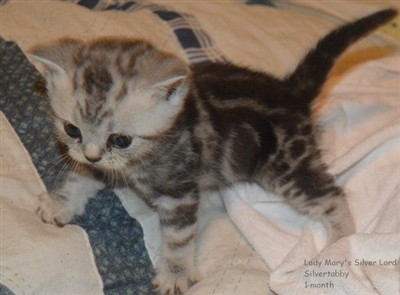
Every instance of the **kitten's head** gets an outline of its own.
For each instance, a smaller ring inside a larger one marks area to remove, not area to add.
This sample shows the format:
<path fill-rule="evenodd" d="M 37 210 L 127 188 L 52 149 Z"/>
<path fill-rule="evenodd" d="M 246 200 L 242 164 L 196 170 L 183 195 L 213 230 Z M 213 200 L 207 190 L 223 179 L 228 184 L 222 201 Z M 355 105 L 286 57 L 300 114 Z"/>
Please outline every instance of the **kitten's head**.
<path fill-rule="evenodd" d="M 57 42 L 32 49 L 30 58 L 39 66 L 45 77 L 48 93 L 53 111 L 56 130 L 60 141 L 67 145 L 71 157 L 81 163 L 92 164 L 99 168 L 116 170 L 124 167 L 131 161 L 142 157 L 154 149 L 153 141 L 166 133 L 172 127 L 181 111 L 190 87 L 190 71 L 188 66 L 176 57 L 158 50 L 147 42 L 112 38 L 85 42 L 74 39 L 63 39 Z"/>

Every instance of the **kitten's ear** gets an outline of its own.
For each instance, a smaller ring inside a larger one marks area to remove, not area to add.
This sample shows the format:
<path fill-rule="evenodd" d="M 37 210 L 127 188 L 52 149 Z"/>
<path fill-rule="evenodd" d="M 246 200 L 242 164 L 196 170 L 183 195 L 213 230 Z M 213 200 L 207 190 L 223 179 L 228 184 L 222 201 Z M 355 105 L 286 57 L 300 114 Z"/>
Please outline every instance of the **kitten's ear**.
<path fill-rule="evenodd" d="M 36 66 L 37 70 L 45 76 L 49 75 L 47 74 L 54 75 L 64 73 L 65 71 L 62 67 L 55 63 L 50 60 L 46 59 L 34 54 L 29 54 L 28 57 L 31 62 Z"/>
<path fill-rule="evenodd" d="M 83 41 L 76 39 L 66 38 L 56 42 L 37 46 L 31 49 L 28 53 L 28 58 L 37 66 L 39 71 L 43 74 L 48 74 L 53 75 L 63 73 L 67 70 L 69 66 L 72 62 L 74 56 L 79 49 L 83 46 Z"/>
<path fill-rule="evenodd" d="M 178 104 L 182 99 L 184 99 L 188 91 L 190 86 L 189 77 L 185 75 L 181 75 L 179 76 L 173 77 L 158 83 L 153 87 L 155 87 L 164 90 L 164 92 L 163 99 L 170 102 L 174 104 Z"/>

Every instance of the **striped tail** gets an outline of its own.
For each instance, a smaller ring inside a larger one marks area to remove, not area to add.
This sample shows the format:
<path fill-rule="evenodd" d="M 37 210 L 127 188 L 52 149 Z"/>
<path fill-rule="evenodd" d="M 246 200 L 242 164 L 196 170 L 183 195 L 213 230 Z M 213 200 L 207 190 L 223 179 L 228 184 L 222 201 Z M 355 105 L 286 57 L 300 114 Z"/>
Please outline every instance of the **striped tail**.
<path fill-rule="evenodd" d="M 388 22 L 397 15 L 397 10 L 393 9 L 387 9 L 372 14 L 350 23 L 344 25 L 332 31 L 317 43 L 315 47 L 307 54 L 294 71 L 283 81 L 288 88 L 292 90 L 293 98 L 296 99 L 297 104 L 301 104 L 305 111 L 309 111 L 313 101 L 318 95 L 327 77 L 337 58 L 353 43 L 380 26 Z"/>

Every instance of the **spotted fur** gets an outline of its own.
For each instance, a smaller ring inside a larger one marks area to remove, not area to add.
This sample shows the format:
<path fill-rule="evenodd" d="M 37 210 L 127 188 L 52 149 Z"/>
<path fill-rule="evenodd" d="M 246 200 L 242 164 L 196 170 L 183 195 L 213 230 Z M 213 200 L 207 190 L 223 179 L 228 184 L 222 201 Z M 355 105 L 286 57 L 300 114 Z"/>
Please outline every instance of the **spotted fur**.
<path fill-rule="evenodd" d="M 147 42 L 113 38 L 85 42 L 73 39 L 64 39 L 56 43 L 40 46 L 32 50 L 33 59 L 43 65 L 58 138 L 68 149 L 69 156 L 80 166 L 69 174 L 65 183 L 56 192 L 42 195 L 38 213 L 44 221 L 60 225 L 67 223 L 77 214 L 82 214 L 87 200 L 106 184 L 131 189 L 159 213 L 163 239 L 162 253 L 154 285 L 164 294 L 181 294 L 199 279 L 195 266 L 194 244 L 200 193 L 206 190 L 223 188 L 239 182 L 254 182 L 281 195 L 298 210 L 324 222 L 329 230 L 331 242 L 355 231 L 343 190 L 337 186 L 321 160 L 311 116 L 312 104 L 319 93 L 336 58 L 352 43 L 367 33 L 395 16 L 395 10 L 384 10 L 337 29 L 318 42 L 317 46 L 309 52 L 293 73 L 282 79 L 234 65 L 217 63 L 189 66 L 173 55 L 160 51 Z"/>

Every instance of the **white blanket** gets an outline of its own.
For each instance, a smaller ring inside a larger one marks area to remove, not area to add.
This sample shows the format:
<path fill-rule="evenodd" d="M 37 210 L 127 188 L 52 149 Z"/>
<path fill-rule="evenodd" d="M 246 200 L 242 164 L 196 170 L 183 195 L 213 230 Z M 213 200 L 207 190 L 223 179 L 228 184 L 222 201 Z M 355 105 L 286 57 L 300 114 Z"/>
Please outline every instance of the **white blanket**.
<path fill-rule="evenodd" d="M 44 224 L 34 213 L 38 205 L 38 200 L 36 196 L 44 191 L 45 187 L 33 165 L 29 155 L 4 115 L 0 111 L 0 132 L 1 136 L 0 153 L 0 208 L 1 212 L 0 237 L 0 282 L 8 287 L 16 294 L 56 294 L 63 295 L 78 294 L 93 295 L 102 294 L 103 283 L 98 272 L 87 236 L 84 230 L 77 226 L 68 225 L 62 230 L 50 225 Z"/>

